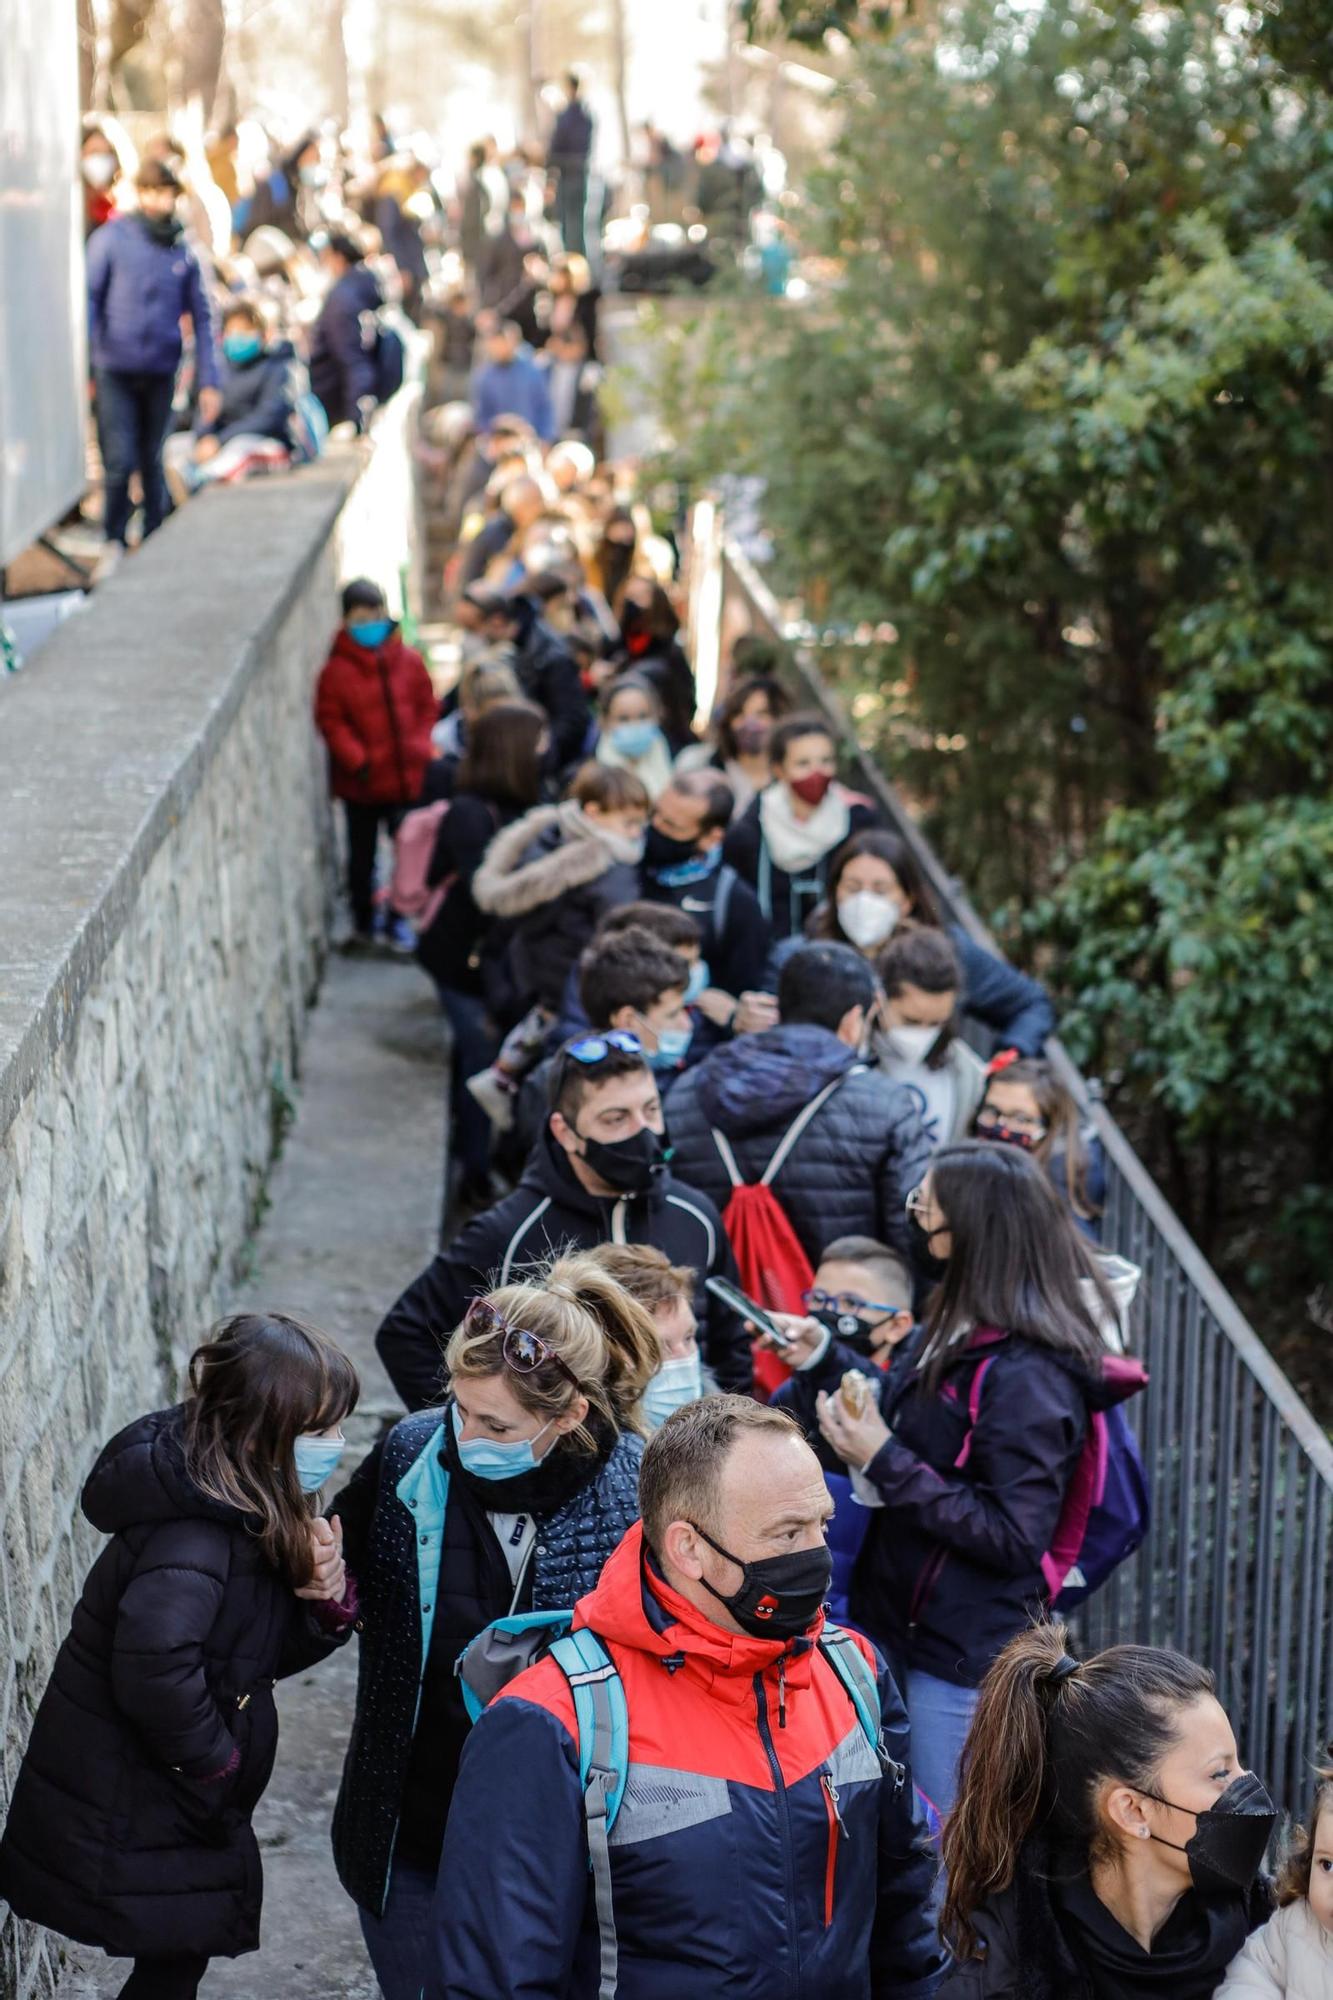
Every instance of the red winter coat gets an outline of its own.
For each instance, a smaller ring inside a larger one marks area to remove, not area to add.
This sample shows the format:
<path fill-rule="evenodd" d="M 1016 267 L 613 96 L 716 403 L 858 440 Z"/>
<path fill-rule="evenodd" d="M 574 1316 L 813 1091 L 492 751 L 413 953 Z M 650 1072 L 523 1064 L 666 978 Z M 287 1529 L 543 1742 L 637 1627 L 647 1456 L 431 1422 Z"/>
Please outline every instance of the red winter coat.
<path fill-rule="evenodd" d="M 316 687 L 315 724 L 328 745 L 331 761 L 331 785 L 335 796 L 360 804 L 410 805 L 419 798 L 431 749 L 431 730 L 437 718 L 437 704 L 430 678 L 420 655 L 403 644 L 396 628 L 376 651 L 368 650 L 339 630 Z"/>

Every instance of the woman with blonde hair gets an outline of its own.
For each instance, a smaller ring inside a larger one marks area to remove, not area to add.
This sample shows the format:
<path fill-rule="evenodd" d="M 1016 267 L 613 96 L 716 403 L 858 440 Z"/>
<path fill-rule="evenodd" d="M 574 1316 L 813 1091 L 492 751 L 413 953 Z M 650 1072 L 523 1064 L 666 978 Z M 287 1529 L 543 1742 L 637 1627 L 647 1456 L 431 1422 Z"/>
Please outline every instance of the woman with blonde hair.
<path fill-rule="evenodd" d="M 357 1708 L 334 1823 L 334 1854 L 342 1883 L 359 1906 L 366 1943 L 385 2000 L 417 2000 L 423 1984 L 429 1919 L 444 1829 L 468 1721 L 453 1668 L 467 1644 L 492 1620 L 515 1612 L 569 1607 L 597 1582 L 603 1564 L 637 1514 L 643 1393 L 659 1362 L 653 1317 L 588 1255 L 569 1255 L 532 1277 L 476 1298 L 443 1346 L 441 1403 L 399 1422 L 360 1468 L 336 1503 L 364 1609 Z"/>

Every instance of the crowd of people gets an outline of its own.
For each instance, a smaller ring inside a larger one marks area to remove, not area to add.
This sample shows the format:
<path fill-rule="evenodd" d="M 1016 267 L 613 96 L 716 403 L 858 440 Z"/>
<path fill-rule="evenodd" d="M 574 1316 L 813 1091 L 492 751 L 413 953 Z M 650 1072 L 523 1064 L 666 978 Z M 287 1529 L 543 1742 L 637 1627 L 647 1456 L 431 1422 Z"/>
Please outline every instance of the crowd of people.
<path fill-rule="evenodd" d="M 820 713 L 795 708 L 775 653 L 740 639 L 704 727 L 681 613 L 679 549 L 626 468 L 606 463 L 565 402 L 535 398 L 504 316 L 478 329 L 487 350 L 467 421 L 436 437 L 458 543 L 448 569 L 462 673 L 443 694 L 396 624 L 381 580 L 351 579 L 314 708 L 344 822 L 353 951 L 413 950 L 452 1029 L 452 1178 L 443 1246 L 385 1309 L 375 1342 L 405 1412 L 338 1488 L 356 1372 L 322 1331 L 280 1314 L 237 1314 L 198 1347 L 183 1403 L 141 1418 L 106 1446 L 84 1492 L 85 1513 L 106 1535 L 35 1721 L 0 1848 L 0 1889 L 19 1914 L 133 1960 L 131 2000 L 190 2000 L 212 1959 L 257 1947 L 261 1865 L 250 1821 L 276 1754 L 274 1683 L 356 1639 L 360 1682 L 331 1839 L 384 2000 L 702 2000 L 783 1992 L 798 2000 L 1084 2000 L 1333 1993 L 1333 1780 L 1323 1784 L 1275 1888 L 1262 1870 L 1277 1816 L 1259 1776 L 1246 1770 L 1204 1664 L 1131 1644 L 1079 1659 L 1063 1619 L 1142 1538 L 1148 1501 L 1124 1405 L 1146 1387 L 1098 1236 L 1106 1181 L 1098 1143 L 1042 1050 L 1055 1022 L 1047 992 L 944 918 L 906 838 L 843 775 L 842 749 Z M 598 351 L 596 300 L 570 250 L 546 320 L 581 355 Z"/>

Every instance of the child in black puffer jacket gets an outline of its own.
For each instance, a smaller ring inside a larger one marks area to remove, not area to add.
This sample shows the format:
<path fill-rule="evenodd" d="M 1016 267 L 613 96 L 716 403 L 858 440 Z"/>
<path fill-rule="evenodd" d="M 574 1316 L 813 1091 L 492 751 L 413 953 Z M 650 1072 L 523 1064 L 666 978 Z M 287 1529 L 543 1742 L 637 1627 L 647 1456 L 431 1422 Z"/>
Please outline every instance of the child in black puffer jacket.
<path fill-rule="evenodd" d="M 89 1574 L 35 1720 L 0 1848 L 0 1893 L 20 1916 L 136 1963 L 120 1994 L 143 2000 L 192 2000 L 212 1955 L 235 1956 L 258 1948 L 262 1881 L 251 1816 L 271 1774 L 278 1735 L 273 1682 L 323 1658 L 352 1630 L 356 1593 L 343 1568 L 339 1530 L 314 1516 L 315 1496 L 344 1447 L 338 1427 L 357 1402 L 358 1379 L 347 1357 L 326 1336 L 285 1316 L 240 1315 L 223 1323 L 192 1358 L 187 1401 L 133 1422 L 105 1447 L 83 1491 L 84 1512 L 111 1539 Z"/>

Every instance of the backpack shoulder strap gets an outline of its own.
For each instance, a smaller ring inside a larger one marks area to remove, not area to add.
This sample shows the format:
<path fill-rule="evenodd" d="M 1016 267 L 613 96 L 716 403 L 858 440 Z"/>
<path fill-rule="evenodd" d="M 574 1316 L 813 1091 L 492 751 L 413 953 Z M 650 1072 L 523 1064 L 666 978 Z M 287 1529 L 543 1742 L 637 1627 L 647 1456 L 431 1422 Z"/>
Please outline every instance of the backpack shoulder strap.
<path fill-rule="evenodd" d="M 819 1649 L 840 1680 L 856 1712 L 860 1725 L 886 1776 L 892 1776 L 897 1789 L 905 1782 L 905 1768 L 889 1757 L 883 1743 L 882 1715 L 876 1674 L 850 1632 L 826 1620 L 819 1642 Z"/>
<path fill-rule="evenodd" d="M 609 1837 L 623 1799 L 628 1772 L 628 1716 L 623 1681 L 601 1639 L 584 1627 L 559 1638 L 549 1652 L 567 1677 L 574 1702 L 578 1739 L 580 1780 L 584 1788 L 584 1812 L 600 1939 L 599 2000 L 615 2000 L 618 1982 L 618 1944 L 613 1907 Z"/>
<path fill-rule="evenodd" d="M 712 930 L 714 942 L 720 946 L 724 936 L 733 888 L 738 878 L 735 868 L 724 863 L 719 872 L 712 914 Z"/>
<path fill-rule="evenodd" d="M 710 1133 L 730 1179 L 733 1189 L 740 1187 L 744 1184 L 730 1143 L 722 1132 L 716 1128 L 710 1128 Z"/>
<path fill-rule="evenodd" d="M 762 1176 L 759 1185 L 770 1186 L 806 1128 L 844 1079 L 840 1075 L 823 1088 L 802 1110 L 785 1133 Z"/>
<path fill-rule="evenodd" d="M 995 1357 L 991 1355 L 982 1359 L 974 1371 L 968 1393 L 967 1410 L 968 1426 L 962 1447 L 954 1463 L 954 1470 L 962 1470 L 969 1460 L 974 1432 L 979 1417 L 981 1396 L 985 1378 Z"/>

